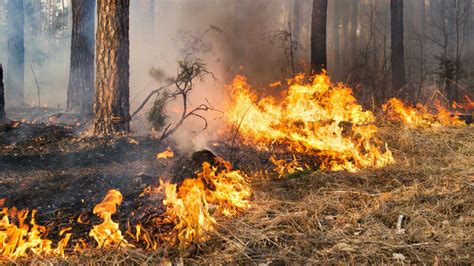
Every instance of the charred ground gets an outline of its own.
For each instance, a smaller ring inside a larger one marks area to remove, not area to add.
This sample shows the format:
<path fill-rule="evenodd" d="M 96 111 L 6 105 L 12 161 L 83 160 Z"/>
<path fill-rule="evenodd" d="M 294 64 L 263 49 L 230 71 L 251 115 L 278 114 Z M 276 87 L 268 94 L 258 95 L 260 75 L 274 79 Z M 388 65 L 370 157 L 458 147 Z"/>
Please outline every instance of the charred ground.
<path fill-rule="evenodd" d="M 232 148 L 215 142 L 214 152 L 223 157 L 233 156 L 234 164 L 252 176 L 253 195 L 250 210 L 236 218 L 219 220 L 217 231 L 209 241 L 190 247 L 187 251 L 165 250 L 150 252 L 125 249 L 71 256 L 67 259 L 46 259 L 38 257 L 32 260 L 47 262 L 58 261 L 80 263 L 102 262 L 141 263 L 165 259 L 174 262 L 224 263 L 231 261 L 238 263 L 341 262 L 417 262 L 434 263 L 438 261 L 472 262 L 474 187 L 474 132 L 472 126 L 435 129 L 409 129 L 391 124 L 380 125 L 382 139 L 388 142 L 396 160 L 396 164 L 377 170 L 365 170 L 355 173 L 308 170 L 278 178 L 266 153 L 257 151 L 240 143 Z M 116 139 L 91 138 L 77 135 L 75 126 L 61 124 L 49 125 L 42 123 L 13 123 L 1 129 L 0 158 L 0 193 L 6 200 L 6 206 L 38 209 L 38 223 L 51 226 L 50 236 L 53 240 L 60 228 L 71 225 L 75 235 L 86 237 L 91 225 L 100 222 L 92 213 L 93 206 L 98 203 L 109 189 L 116 188 L 123 193 L 124 201 L 115 217 L 126 232 L 127 223 L 144 223 L 164 210 L 160 200 L 139 196 L 148 185 L 157 185 L 160 176 L 168 176 L 192 157 L 190 154 L 178 154 L 175 159 L 162 161 L 156 159 L 156 153 L 173 143 L 161 143 L 150 137 L 124 137 Z M 79 217 L 87 223 L 81 225 L 76 222 Z"/>

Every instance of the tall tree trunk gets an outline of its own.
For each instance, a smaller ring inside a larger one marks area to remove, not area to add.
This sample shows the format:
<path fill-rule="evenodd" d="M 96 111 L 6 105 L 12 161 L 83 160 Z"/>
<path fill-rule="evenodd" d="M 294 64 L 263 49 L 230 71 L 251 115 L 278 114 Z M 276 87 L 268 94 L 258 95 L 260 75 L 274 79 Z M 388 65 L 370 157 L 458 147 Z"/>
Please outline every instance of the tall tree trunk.
<path fill-rule="evenodd" d="M 405 84 L 405 71 L 404 48 L 404 37 L 403 14 L 403 0 L 390 0 L 391 20 L 391 56 L 392 78 L 392 95 L 397 93 Z"/>
<path fill-rule="evenodd" d="M 84 116 L 90 117 L 93 113 L 94 81 L 94 52 L 95 38 L 94 34 L 95 6 L 95 0 L 72 0 L 72 7 L 73 22 L 71 40 L 71 47 L 70 70 L 67 97 L 67 107 L 68 111 L 77 112 Z"/>
<path fill-rule="evenodd" d="M 313 0 L 312 22 L 311 31 L 311 71 L 314 73 L 320 73 L 324 69 L 326 69 L 327 65 L 326 38 L 327 12 L 327 7 L 328 3 L 327 0 Z"/>
<path fill-rule="evenodd" d="M 342 78 L 346 79 L 347 77 L 347 73 L 348 67 L 350 62 L 348 54 L 349 46 L 348 30 L 349 22 L 349 17 L 350 15 L 349 10 L 345 9 L 342 13 L 342 38 L 343 36 L 342 56 L 340 60 L 341 66 L 340 64 L 339 75 L 342 75 Z M 341 4 L 345 5 L 350 6 L 350 0 L 346 0 Z"/>
<path fill-rule="evenodd" d="M 301 28 L 301 0 L 294 0 L 293 9 L 293 31 L 294 39 L 299 42 L 300 38 Z"/>
<path fill-rule="evenodd" d="M 24 42 L 24 10 L 23 1 L 15 0 L 8 0 L 8 60 L 7 65 L 8 69 L 6 82 L 7 84 L 7 95 L 13 105 L 20 105 L 24 104 L 24 64 L 25 58 L 24 51 L 25 53 Z"/>
<path fill-rule="evenodd" d="M 299 49 L 297 48 L 301 43 L 300 37 L 301 33 L 301 0 L 294 0 L 293 5 L 293 17 L 292 15 L 293 24 L 292 28 L 293 40 L 298 44 L 293 47 L 293 51 L 292 52 L 294 56 L 293 61 L 293 63 L 299 61 Z"/>
<path fill-rule="evenodd" d="M 334 37 L 333 50 L 334 48 L 334 60 L 332 60 L 332 64 L 331 73 L 334 79 L 338 80 L 340 79 L 339 75 L 341 66 L 341 49 L 340 38 L 341 34 L 340 29 L 341 13 L 339 4 L 343 1 L 333 0 L 331 4 L 331 8 L 329 10 L 333 10 L 332 14 L 333 16 L 333 21 L 332 33 Z"/>
<path fill-rule="evenodd" d="M 357 38 L 358 18 L 358 0 L 352 0 L 351 19 L 350 18 L 351 28 L 351 32 L 350 34 L 352 58 L 352 62 L 351 64 L 353 68 L 356 63 L 357 59 Z"/>
<path fill-rule="evenodd" d="M 4 123 L 6 121 L 5 106 L 4 86 L 3 79 L 3 68 L 1 64 L 0 65 L 0 123 Z"/>
<path fill-rule="evenodd" d="M 420 10 L 418 30 L 419 34 L 425 34 L 426 28 L 427 19 L 426 16 L 426 5 L 425 1 L 420 1 L 417 3 L 421 6 L 419 8 Z"/>
<path fill-rule="evenodd" d="M 130 130 L 129 77 L 129 59 L 130 55 L 129 24 L 129 12 L 130 0 L 98 0 L 97 5 L 97 13 L 98 21 L 96 41 L 96 75 L 95 94 L 94 117 L 94 133 L 100 135 L 112 135 L 116 133 L 128 132 Z"/>

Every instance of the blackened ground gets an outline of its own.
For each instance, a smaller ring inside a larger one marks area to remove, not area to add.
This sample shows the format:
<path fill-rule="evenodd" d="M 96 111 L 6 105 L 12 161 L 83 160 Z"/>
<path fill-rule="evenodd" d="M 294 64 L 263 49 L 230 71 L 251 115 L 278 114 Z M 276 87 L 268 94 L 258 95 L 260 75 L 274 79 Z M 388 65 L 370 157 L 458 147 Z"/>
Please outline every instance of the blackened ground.
<path fill-rule="evenodd" d="M 49 125 L 42 123 L 32 123 L 10 122 L 9 124 L 0 126 L 0 199 L 5 199 L 5 206 L 21 209 L 38 209 L 38 222 L 53 224 L 55 220 L 60 221 L 57 226 L 63 226 L 65 221 L 75 221 L 79 215 L 94 218 L 92 214 L 93 206 L 102 200 L 109 189 L 118 189 L 124 195 L 124 201 L 120 208 L 121 215 L 128 216 L 134 210 L 138 209 L 140 203 L 139 196 L 146 186 L 158 184 L 160 176 L 167 176 L 166 170 L 172 160 L 157 161 L 156 153 L 163 151 L 169 143 L 160 143 L 154 138 L 123 137 L 112 139 L 78 136 L 75 132 L 77 128 L 63 125 Z"/>

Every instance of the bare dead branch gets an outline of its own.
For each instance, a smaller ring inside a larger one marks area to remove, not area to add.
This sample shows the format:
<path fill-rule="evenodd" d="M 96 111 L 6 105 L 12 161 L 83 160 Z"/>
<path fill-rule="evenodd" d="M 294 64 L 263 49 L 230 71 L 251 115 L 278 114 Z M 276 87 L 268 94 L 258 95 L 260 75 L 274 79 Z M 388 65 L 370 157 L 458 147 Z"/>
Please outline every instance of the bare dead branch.
<path fill-rule="evenodd" d="M 174 81 L 173 81 L 151 92 L 145 99 L 142 103 L 132 115 L 132 118 L 141 111 L 151 98 L 153 95 L 157 94 L 161 91 L 173 85 Z"/>

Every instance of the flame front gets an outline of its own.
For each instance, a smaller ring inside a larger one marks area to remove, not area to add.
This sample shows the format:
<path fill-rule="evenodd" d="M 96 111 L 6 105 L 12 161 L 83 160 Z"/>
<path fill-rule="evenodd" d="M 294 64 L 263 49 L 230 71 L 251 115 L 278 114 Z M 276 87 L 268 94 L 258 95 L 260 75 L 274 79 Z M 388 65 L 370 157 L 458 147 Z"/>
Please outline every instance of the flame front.
<path fill-rule="evenodd" d="M 93 229 L 89 232 L 89 236 L 93 237 L 98 244 L 98 248 L 107 247 L 112 245 L 115 246 L 124 246 L 122 247 L 130 246 L 127 241 L 123 237 L 121 232 L 119 229 L 119 224 L 112 220 L 112 215 L 116 213 L 118 204 L 119 206 L 122 202 L 122 194 L 117 190 L 109 190 L 103 201 L 95 206 L 92 212 L 97 215 L 102 219 L 102 223 L 93 227 Z"/>
<path fill-rule="evenodd" d="M 60 256 L 64 257 L 64 249 L 67 245 L 72 234 L 62 231 L 60 235 L 64 235 L 63 239 L 59 241 L 55 248 L 52 247 L 52 241 L 46 238 L 47 228 L 36 224 L 35 219 L 36 211 L 32 211 L 29 224 L 25 222 L 29 213 L 27 210 L 21 210 L 19 211 L 14 208 L 10 210 L 5 207 L 1 213 L 2 217 L 0 221 L 0 255 L 11 259 L 15 259 L 26 256 L 31 253 L 43 256 Z M 18 221 L 16 223 L 12 222 L 14 220 Z M 8 218 L 11 217 L 12 221 Z"/>
<path fill-rule="evenodd" d="M 218 167 L 213 167 L 207 162 L 203 163 L 202 170 L 197 176 L 197 179 L 185 179 L 178 189 L 176 184 L 162 184 L 165 189 L 165 199 L 162 201 L 167 208 L 165 215 L 165 221 L 170 222 L 175 224 L 174 231 L 179 241 L 179 246 L 183 248 L 194 242 L 202 242 L 208 239 L 209 233 L 213 231 L 216 223 L 215 217 L 221 214 L 225 216 L 229 216 L 234 215 L 250 206 L 248 199 L 251 194 L 250 188 L 243 174 L 239 171 L 232 170 L 230 163 L 218 159 L 221 165 L 224 169 L 219 172 Z"/>
<path fill-rule="evenodd" d="M 262 144 L 259 148 L 266 148 L 270 144 L 275 142 L 287 145 L 292 151 L 313 154 L 321 160 L 321 168 L 335 171 L 340 170 L 354 171 L 367 167 L 382 167 L 393 162 L 392 154 L 386 147 L 383 153 L 380 141 L 376 138 L 377 128 L 373 123 L 376 119 L 372 112 L 363 110 L 362 106 L 357 103 L 351 89 L 341 84 L 333 85 L 326 74 L 313 76 L 312 83 L 303 83 L 304 76 L 300 75 L 289 81 L 289 88 L 284 93 L 282 99 L 277 99 L 273 97 L 265 97 L 259 100 L 244 77 L 238 76 L 234 79 L 231 89 L 232 101 L 226 115 L 228 121 L 238 129 L 248 142 L 255 144 Z"/>
<path fill-rule="evenodd" d="M 444 108 L 440 103 L 435 103 L 436 112 L 430 112 L 427 107 L 419 103 L 414 107 L 409 106 L 405 104 L 400 100 L 396 98 L 392 98 L 386 103 L 382 107 L 384 111 L 388 114 L 389 118 L 396 121 L 400 121 L 404 124 L 410 127 L 428 127 L 451 126 L 462 125 L 465 123 L 456 116 L 452 116 L 449 111 Z"/>
<path fill-rule="evenodd" d="M 206 199 L 206 195 L 204 185 L 200 179 L 186 179 L 177 190 L 176 184 L 165 184 L 165 193 L 166 197 L 163 201 L 164 205 L 167 206 L 166 215 L 166 221 L 175 223 L 174 231 L 177 235 L 181 248 L 183 248 L 194 241 L 201 242 L 207 240 L 207 234 L 214 229 L 215 219 L 209 214 L 209 205 Z"/>
<path fill-rule="evenodd" d="M 157 154 L 157 159 L 166 159 L 174 157 L 174 153 L 169 146 L 165 151 L 162 152 Z"/>

